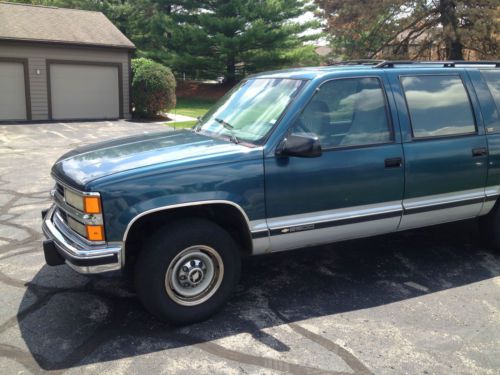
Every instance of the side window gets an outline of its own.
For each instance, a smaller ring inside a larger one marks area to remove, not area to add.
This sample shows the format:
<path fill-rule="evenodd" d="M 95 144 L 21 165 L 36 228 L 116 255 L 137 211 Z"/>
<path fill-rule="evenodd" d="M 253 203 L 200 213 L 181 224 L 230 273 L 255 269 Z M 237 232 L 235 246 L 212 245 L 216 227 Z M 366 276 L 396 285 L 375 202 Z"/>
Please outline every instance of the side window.
<path fill-rule="evenodd" d="M 376 78 L 354 78 L 350 79 L 341 79 L 330 81 L 322 85 L 302 113 L 294 127 L 294 133 L 315 133 L 319 138 L 323 148 L 355 146 L 388 142 L 392 140 L 392 135 L 387 117 L 385 100 L 380 81 Z"/>
<path fill-rule="evenodd" d="M 486 82 L 491 93 L 494 101 L 499 112 L 500 112 L 500 71 L 495 70 L 497 71 L 490 70 L 492 71 L 482 71 L 481 73 L 483 77 Z"/>
<path fill-rule="evenodd" d="M 471 105 L 465 88 L 461 78 L 457 75 L 443 76 L 439 75 L 433 76 L 407 76 L 401 77 L 401 81 L 405 94 L 409 110 L 414 138 L 421 138 L 458 135 L 474 133 L 476 130 L 474 118 Z"/>

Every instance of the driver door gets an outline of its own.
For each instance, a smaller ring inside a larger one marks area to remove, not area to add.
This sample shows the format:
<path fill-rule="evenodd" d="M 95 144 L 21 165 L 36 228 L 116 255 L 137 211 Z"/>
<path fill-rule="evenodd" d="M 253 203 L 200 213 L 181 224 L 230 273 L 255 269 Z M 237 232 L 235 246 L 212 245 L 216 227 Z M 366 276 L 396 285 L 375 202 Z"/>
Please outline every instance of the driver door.
<path fill-rule="evenodd" d="M 320 86 L 291 129 L 293 133 L 315 133 L 319 138 L 323 151 L 321 156 L 315 158 L 270 156 L 265 159 L 267 220 L 271 236 L 271 251 L 278 251 L 379 234 L 395 231 L 401 219 L 404 182 L 404 170 L 403 151 L 398 132 L 394 132 L 386 94 L 383 87 L 384 74 L 367 77 L 355 77 L 330 80 Z"/>

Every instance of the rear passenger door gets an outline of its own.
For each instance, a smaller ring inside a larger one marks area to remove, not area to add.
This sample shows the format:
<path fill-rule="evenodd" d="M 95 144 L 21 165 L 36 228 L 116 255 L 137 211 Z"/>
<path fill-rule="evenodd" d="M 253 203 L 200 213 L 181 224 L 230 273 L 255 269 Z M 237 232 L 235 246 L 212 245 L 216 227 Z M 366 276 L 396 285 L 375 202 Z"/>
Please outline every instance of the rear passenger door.
<path fill-rule="evenodd" d="M 405 189 L 403 203 L 403 215 L 400 225 L 400 230 L 474 217 L 478 215 L 482 207 L 487 173 L 487 143 L 480 117 L 477 113 L 477 103 L 467 76 L 460 71 L 450 68 L 450 72 L 441 70 L 434 72 L 427 70 L 421 73 L 391 74 L 400 116 L 404 140 L 403 145 L 405 157 Z"/>

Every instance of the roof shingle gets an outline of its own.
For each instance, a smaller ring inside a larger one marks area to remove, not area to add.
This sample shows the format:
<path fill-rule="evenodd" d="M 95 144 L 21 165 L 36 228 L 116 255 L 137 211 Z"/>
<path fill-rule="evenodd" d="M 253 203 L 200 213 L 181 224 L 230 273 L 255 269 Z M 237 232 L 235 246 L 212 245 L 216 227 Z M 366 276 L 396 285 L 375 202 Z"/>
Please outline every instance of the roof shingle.
<path fill-rule="evenodd" d="M 108 46 L 131 49 L 135 48 L 134 44 L 123 34 L 119 30 L 104 14 L 100 12 L 71 9 L 0 2 L 0 40 L 42 41 L 46 42 L 70 44 L 100 46 Z"/>

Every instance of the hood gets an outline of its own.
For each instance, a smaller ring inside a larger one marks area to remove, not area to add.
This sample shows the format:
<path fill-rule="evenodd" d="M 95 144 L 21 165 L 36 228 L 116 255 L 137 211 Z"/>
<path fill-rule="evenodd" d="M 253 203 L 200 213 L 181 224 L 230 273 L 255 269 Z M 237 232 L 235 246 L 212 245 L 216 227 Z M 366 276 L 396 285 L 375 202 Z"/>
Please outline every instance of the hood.
<path fill-rule="evenodd" d="M 100 178 L 129 170 L 167 163 L 188 165 L 193 167 L 201 165 L 212 164 L 221 157 L 230 157 L 234 161 L 234 156 L 248 154 L 251 148 L 226 141 L 209 137 L 186 130 L 173 132 L 169 131 L 144 135 L 139 135 L 95 144 L 75 149 L 63 155 L 53 166 L 52 172 L 55 177 L 77 188 L 84 190 L 87 183 Z"/>

